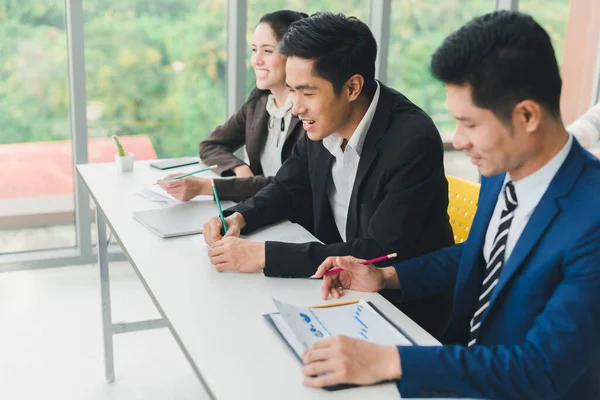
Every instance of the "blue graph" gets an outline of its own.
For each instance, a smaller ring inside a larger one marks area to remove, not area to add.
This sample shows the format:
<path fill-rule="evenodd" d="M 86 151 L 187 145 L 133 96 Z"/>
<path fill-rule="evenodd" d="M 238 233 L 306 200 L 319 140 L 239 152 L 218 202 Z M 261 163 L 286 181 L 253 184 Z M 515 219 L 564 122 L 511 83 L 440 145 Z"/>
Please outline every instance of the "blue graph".
<path fill-rule="evenodd" d="M 358 305 L 354 313 L 354 318 L 357 322 L 359 325 L 359 333 L 365 340 L 369 340 L 368 335 L 368 326 L 361 320 L 360 316 L 363 310 L 363 306 L 362 305 Z"/>

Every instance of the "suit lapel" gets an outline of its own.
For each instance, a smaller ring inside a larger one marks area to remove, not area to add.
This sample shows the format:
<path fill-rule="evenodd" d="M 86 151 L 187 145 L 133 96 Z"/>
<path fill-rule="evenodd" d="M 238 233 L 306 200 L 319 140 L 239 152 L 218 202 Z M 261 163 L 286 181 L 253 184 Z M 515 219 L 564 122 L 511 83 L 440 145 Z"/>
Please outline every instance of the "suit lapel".
<path fill-rule="evenodd" d="M 327 191 L 327 183 L 331 176 L 332 164 L 334 160 L 334 156 L 321 144 L 319 148 L 315 162 L 315 171 L 319 171 L 319 173 L 314 174 L 314 195 L 315 193 L 314 209 L 316 221 L 324 221 L 328 207 L 330 208 Z"/>
<path fill-rule="evenodd" d="M 293 114 L 291 119 L 290 124 L 286 133 L 286 140 L 289 138 L 291 134 L 299 123 L 299 119 L 296 115 L 295 117 Z"/>
<path fill-rule="evenodd" d="M 249 132 L 247 132 L 246 149 L 250 164 L 255 170 L 257 166 L 260 166 L 260 157 L 268 136 L 268 121 L 269 117 L 266 108 L 266 104 L 267 96 L 261 96 L 255 109 L 256 115 L 253 119 L 253 123 L 251 124 Z"/>
<path fill-rule="evenodd" d="M 511 254 L 502 269 L 498 283 L 490 299 L 490 304 L 482 317 L 482 323 L 490 312 L 495 302 L 507 287 L 509 282 L 513 279 L 520 269 L 523 268 L 529 255 L 540 241 L 550 225 L 559 213 L 558 199 L 567 194 L 575 183 L 584 166 L 583 159 L 584 155 L 583 150 L 574 139 L 569 155 L 554 177 L 545 193 L 533 212 L 518 240 Z"/>
<path fill-rule="evenodd" d="M 347 241 L 352 240 L 356 235 L 358 227 L 358 195 L 360 188 L 366 177 L 378 153 L 376 145 L 382 136 L 386 133 L 386 129 L 389 123 L 392 105 L 391 93 L 384 85 L 380 83 L 380 91 L 379 98 L 376 110 L 370 126 L 366 134 L 356 176 L 350 198 L 346 230 L 346 237 Z"/>
<path fill-rule="evenodd" d="M 503 185 L 505 173 L 492 179 L 490 179 L 485 188 L 485 192 L 480 193 L 477 211 L 471 231 L 467 240 L 469 251 L 467 251 L 465 261 L 468 261 L 470 266 L 474 266 L 482 253 L 490 220 L 496 205 L 498 196 Z"/>
<path fill-rule="evenodd" d="M 483 252 L 484 242 L 491 217 L 495 208 L 498 196 L 503 184 L 505 174 L 492 178 L 486 178 L 481 190 L 477 210 L 471 231 L 465 245 L 461 262 L 461 267 L 455 291 L 455 301 L 457 309 L 465 309 L 471 316 L 476 306 L 476 300 L 479 295 L 479 291 L 481 283 Z"/>

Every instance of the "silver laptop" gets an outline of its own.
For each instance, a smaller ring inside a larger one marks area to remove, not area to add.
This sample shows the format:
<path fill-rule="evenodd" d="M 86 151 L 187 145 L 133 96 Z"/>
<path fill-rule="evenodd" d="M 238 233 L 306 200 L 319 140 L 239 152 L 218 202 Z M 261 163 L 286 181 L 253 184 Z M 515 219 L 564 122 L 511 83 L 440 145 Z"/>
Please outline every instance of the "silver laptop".
<path fill-rule="evenodd" d="M 219 215 L 216 203 L 211 201 L 180 204 L 169 207 L 134 212 L 133 217 L 159 236 L 165 238 L 181 236 L 202 233 L 204 223 L 214 217 Z M 224 210 L 236 204 L 229 201 L 222 201 L 221 204 Z"/>

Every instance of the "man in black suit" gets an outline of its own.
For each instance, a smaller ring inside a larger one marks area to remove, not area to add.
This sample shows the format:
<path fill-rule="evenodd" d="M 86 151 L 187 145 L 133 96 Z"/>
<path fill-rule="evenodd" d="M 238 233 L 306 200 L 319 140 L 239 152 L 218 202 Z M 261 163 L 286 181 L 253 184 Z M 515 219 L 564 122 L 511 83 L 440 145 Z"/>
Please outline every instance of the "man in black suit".
<path fill-rule="evenodd" d="M 394 252 L 398 253 L 397 261 L 416 257 L 454 244 L 447 214 L 448 196 L 443 164 L 443 149 L 439 133 L 430 118 L 403 95 L 374 79 L 377 45 L 368 27 L 356 18 L 333 13 L 319 13 L 292 24 L 280 44 L 278 51 L 287 56 L 286 81 L 293 95 L 293 114 L 299 117 L 307 133 L 297 143 L 290 158 L 282 166 L 272 183 L 251 198 L 226 211 L 227 234 L 222 238 L 220 218 L 211 219 L 204 227 L 204 239 L 213 248 L 208 252 L 211 261 L 219 271 L 255 272 L 263 269 L 266 276 L 307 277 L 314 274 L 319 264 L 329 256 L 347 254 L 366 259 Z M 324 243 L 295 244 L 279 242 L 258 243 L 240 239 L 238 235 L 286 219 L 298 219 L 298 210 L 308 210 L 314 223 L 313 233 Z M 433 334 L 439 334 L 446 322 L 451 303 L 450 298 L 439 296 L 401 305 L 401 309 Z"/>

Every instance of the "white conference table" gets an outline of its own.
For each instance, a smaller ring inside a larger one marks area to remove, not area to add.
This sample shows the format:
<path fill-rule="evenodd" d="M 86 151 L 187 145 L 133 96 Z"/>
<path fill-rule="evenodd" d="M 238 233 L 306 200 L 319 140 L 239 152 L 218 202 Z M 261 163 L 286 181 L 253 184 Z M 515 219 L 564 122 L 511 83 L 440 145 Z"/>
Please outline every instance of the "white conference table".
<path fill-rule="evenodd" d="M 201 235 L 162 239 L 133 219 L 133 211 L 161 207 L 164 203 L 151 202 L 135 194 L 140 185 L 151 183 L 167 173 L 149 167 L 149 162 L 136 162 L 134 172 L 124 173 L 118 172 L 115 163 L 78 165 L 77 169 L 96 205 L 101 283 L 106 378 L 109 382 L 114 380 L 112 338 L 116 334 L 161 327 L 168 327 L 188 360 L 193 370 L 211 398 L 222 399 L 258 398 L 265 399 L 387 399 L 400 397 L 396 387 L 391 383 L 332 392 L 302 386 L 301 363 L 274 330 L 263 318 L 263 314 L 276 311 L 271 298 L 297 305 L 312 305 L 325 303 L 319 299 L 321 282 L 316 280 L 268 278 L 261 273 L 244 274 L 216 271 L 208 260 L 206 247 L 201 244 Z M 110 293 L 105 225 L 109 226 L 162 317 L 160 320 L 113 324 L 111 318 Z M 362 298 L 371 302 L 420 345 L 436 345 L 440 343 L 377 293 L 348 292 L 343 298 L 349 300 Z M 198 164 L 173 170 L 187 172 L 198 169 Z M 211 172 L 199 175 L 211 176 Z"/>

